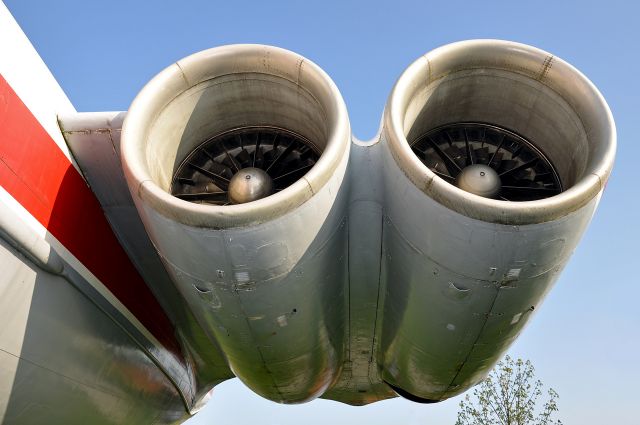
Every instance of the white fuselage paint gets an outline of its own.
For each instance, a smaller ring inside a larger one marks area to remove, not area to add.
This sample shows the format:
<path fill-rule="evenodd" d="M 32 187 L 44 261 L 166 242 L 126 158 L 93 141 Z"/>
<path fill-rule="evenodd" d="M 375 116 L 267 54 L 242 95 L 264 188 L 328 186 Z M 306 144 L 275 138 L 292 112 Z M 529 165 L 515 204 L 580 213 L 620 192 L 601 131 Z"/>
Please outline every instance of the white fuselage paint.
<path fill-rule="evenodd" d="M 57 115 L 76 112 L 74 107 L 45 64 L 27 37 L 23 32 L 4 4 L 0 1 L 0 38 L 2 42 L 0 49 L 0 73 L 18 95 L 59 147 L 62 152 L 75 164 L 58 126 Z"/>

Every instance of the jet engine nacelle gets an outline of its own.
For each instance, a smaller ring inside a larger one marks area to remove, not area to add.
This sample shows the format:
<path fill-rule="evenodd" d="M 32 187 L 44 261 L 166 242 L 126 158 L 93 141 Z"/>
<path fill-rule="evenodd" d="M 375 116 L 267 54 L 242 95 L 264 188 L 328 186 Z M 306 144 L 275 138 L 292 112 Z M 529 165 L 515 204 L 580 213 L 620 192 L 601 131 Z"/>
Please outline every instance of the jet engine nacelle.
<path fill-rule="evenodd" d="M 402 74 L 388 100 L 380 136 L 370 144 L 352 143 L 347 113 L 338 89 L 320 68 L 297 54 L 274 47 L 251 45 L 224 46 L 194 54 L 165 69 L 140 92 L 127 114 L 122 133 L 122 160 L 126 180 L 146 229 L 171 278 L 211 340 L 221 348 L 233 372 L 256 393 L 279 402 L 303 402 L 319 396 L 362 405 L 398 394 L 418 402 L 435 402 L 457 395 L 481 380 L 518 335 L 559 275 L 592 217 L 612 167 L 615 151 L 615 126 L 604 99 L 586 77 L 565 62 L 539 49 L 511 42 L 480 40 L 455 43 L 435 50 L 417 60 Z M 346 173 L 350 149 L 371 163 L 361 169 L 374 177 Z M 348 218 L 352 229 L 369 229 L 366 236 L 349 231 Z M 359 188 L 348 190 L 351 175 Z"/>
<path fill-rule="evenodd" d="M 400 77 L 389 98 L 383 122 L 385 201 L 384 235 L 386 294 L 379 361 L 383 378 L 400 394 L 422 402 L 437 401 L 456 395 L 482 380 L 517 336 L 558 277 L 590 221 L 611 170 L 615 152 L 615 127 L 607 104 L 592 83 L 571 65 L 544 51 L 518 43 L 490 40 L 457 42 L 434 50 L 414 62 Z"/>
<path fill-rule="evenodd" d="M 257 393 L 277 402 L 303 402 L 321 395 L 336 379 L 343 363 L 347 291 L 345 171 L 349 156 L 350 130 L 345 104 L 333 82 L 318 66 L 298 55 L 279 48 L 254 45 L 234 45 L 207 50 L 188 57 L 167 68 L 147 84 L 130 107 L 122 132 L 122 160 L 127 182 L 145 226 L 168 271 L 203 328 L 222 349 L 234 373 Z"/>

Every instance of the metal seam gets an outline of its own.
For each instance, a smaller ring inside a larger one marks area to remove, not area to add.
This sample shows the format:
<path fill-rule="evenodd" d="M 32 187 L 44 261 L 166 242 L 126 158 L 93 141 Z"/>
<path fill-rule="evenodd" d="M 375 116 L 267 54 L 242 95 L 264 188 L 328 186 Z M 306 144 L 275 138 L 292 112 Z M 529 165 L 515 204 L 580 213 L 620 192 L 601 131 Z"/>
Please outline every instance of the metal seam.
<path fill-rule="evenodd" d="M 486 327 L 499 295 L 500 288 L 496 286 L 496 290 L 494 298 L 488 311 L 485 315 L 485 319 L 479 332 L 465 358 L 452 379 L 450 383 L 442 393 L 441 397 L 445 396 L 453 386 L 453 384 L 457 378 L 468 361 L 475 348 L 483 333 Z"/>
<path fill-rule="evenodd" d="M 189 81 L 182 67 L 179 62 L 175 62 L 175 64 L 178 68 L 180 72 L 180 74 L 185 83 L 187 87 L 191 87 L 192 86 Z"/>

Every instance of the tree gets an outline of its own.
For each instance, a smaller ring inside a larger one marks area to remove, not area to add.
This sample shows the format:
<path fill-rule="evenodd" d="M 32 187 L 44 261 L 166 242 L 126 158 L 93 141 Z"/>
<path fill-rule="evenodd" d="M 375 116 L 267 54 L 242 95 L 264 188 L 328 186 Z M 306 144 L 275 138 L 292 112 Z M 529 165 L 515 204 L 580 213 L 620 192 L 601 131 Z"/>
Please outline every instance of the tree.
<path fill-rule="evenodd" d="M 513 360 L 510 356 L 506 356 L 504 360 L 500 361 L 489 375 L 473 392 L 474 403 L 468 393 L 460 405 L 456 425 L 540 425 L 563 424 L 560 420 L 555 421 L 552 417 L 558 410 L 556 401 L 559 397 L 556 391 L 550 388 L 547 392 L 548 398 L 540 410 L 536 409 L 537 400 L 541 396 L 543 385 L 539 379 L 534 381 L 534 368 L 529 360 L 525 361 L 521 359 Z"/>

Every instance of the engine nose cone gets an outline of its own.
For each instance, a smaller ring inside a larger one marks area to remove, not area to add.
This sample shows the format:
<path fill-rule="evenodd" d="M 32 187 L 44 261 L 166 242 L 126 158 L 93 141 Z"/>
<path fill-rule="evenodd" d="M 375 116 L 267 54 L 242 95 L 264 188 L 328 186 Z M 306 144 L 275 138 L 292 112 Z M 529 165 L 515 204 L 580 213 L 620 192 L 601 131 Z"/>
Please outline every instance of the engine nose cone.
<path fill-rule="evenodd" d="M 271 177 L 262 169 L 251 167 L 240 169 L 230 180 L 228 189 L 229 199 L 233 204 L 239 204 L 254 201 L 268 196 L 272 193 L 273 181 Z"/>
<path fill-rule="evenodd" d="M 457 187 L 471 193 L 488 198 L 495 198 L 499 194 L 501 187 L 501 181 L 496 171 L 490 166 L 482 164 L 474 164 L 464 168 L 457 177 L 455 181 Z"/>

